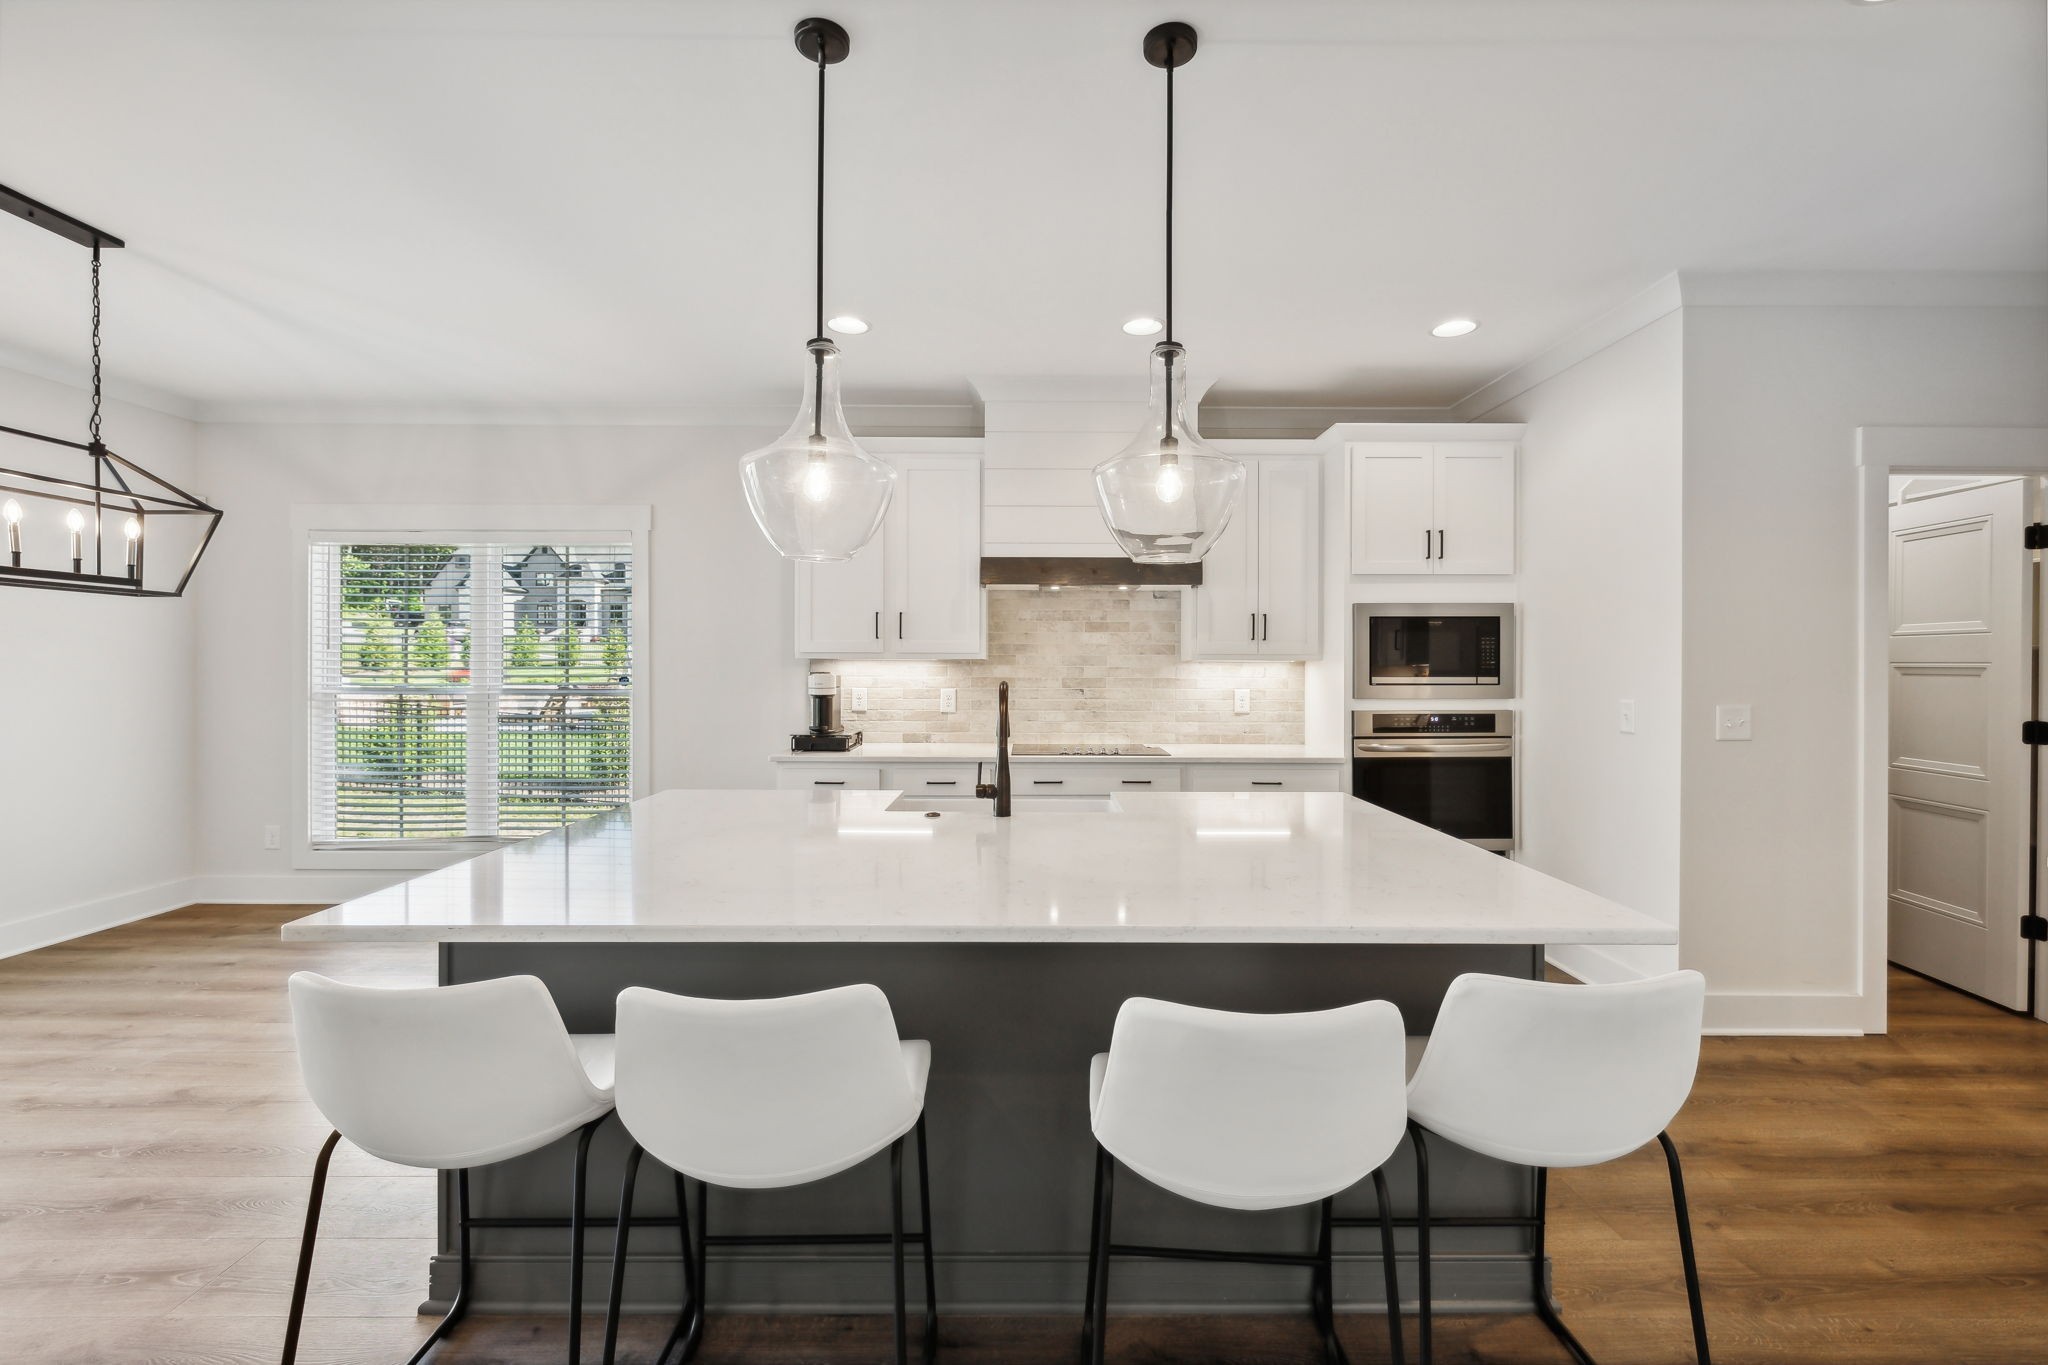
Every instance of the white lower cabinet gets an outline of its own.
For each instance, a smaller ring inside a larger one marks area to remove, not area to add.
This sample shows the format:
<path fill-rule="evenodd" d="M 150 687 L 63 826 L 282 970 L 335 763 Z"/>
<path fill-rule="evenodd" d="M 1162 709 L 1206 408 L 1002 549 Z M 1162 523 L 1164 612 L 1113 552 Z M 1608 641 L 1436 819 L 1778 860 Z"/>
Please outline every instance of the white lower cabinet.
<path fill-rule="evenodd" d="M 1256 766 L 1238 763 L 1191 766 L 1186 771 L 1186 790 L 1200 792 L 1233 792 L 1342 791 L 1341 764 Z"/>
<path fill-rule="evenodd" d="M 882 788 L 882 769 L 877 766 L 857 766 L 835 761 L 828 763 L 793 764 L 777 764 L 777 786 L 781 789 L 828 789 L 877 790 Z"/>
<path fill-rule="evenodd" d="M 887 767 L 882 770 L 882 784 L 883 789 L 930 795 L 953 795 L 972 796 L 977 782 L 977 768 L 973 765 L 940 765 L 914 764 Z M 993 780 L 991 776 L 980 780 Z"/>
<path fill-rule="evenodd" d="M 1181 790 L 1181 772 L 1177 767 L 1151 764 L 1012 764 L 1012 794 L 1103 796 L 1119 792 L 1176 791 Z"/>

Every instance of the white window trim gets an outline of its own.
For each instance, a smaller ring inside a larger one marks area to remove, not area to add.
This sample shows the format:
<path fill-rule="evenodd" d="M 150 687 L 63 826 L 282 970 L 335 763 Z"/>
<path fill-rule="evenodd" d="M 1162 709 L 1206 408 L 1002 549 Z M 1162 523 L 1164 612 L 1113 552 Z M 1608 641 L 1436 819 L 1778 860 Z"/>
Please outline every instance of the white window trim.
<path fill-rule="evenodd" d="M 293 613 L 290 640 L 294 692 L 292 738 L 292 819 L 288 841 L 292 868 L 308 870 L 434 870 L 510 841 L 452 840 L 436 844 L 342 849 L 313 847 L 310 838 L 308 726 L 310 599 L 310 547 L 316 540 L 342 535 L 400 543 L 439 543 L 462 535 L 530 537 L 538 544 L 569 533 L 630 543 L 635 557 L 630 629 L 634 652 L 629 698 L 632 720 L 630 791 L 636 800 L 651 792 L 651 722 L 646 703 L 653 694 L 649 622 L 651 615 L 650 507 L 645 505 L 600 506 L 389 504 L 381 505 L 294 505 L 289 518 Z"/>

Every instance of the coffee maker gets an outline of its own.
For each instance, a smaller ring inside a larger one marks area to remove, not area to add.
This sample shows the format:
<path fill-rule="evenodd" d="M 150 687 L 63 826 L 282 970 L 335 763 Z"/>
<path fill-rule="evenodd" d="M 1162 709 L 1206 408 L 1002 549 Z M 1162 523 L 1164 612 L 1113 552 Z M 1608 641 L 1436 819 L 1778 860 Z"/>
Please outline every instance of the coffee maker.
<path fill-rule="evenodd" d="M 839 724 L 838 675 L 825 672 L 809 673 L 807 688 L 810 711 L 810 727 L 807 732 L 793 735 L 791 741 L 792 752 L 847 752 L 861 745 L 863 738 L 860 731 L 846 731 Z"/>

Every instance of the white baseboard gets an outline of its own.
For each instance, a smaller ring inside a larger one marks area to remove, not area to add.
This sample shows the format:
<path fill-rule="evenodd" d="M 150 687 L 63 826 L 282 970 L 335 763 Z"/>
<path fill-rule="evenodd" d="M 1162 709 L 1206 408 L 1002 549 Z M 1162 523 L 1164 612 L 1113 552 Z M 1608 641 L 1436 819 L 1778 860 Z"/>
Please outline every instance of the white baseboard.
<path fill-rule="evenodd" d="M 1709 990 L 1705 1011 L 1705 1031 L 1711 1035 L 1807 1036 L 1863 1036 L 1865 1001 L 1860 994 L 1815 993 L 1719 994 Z"/>
<path fill-rule="evenodd" d="M 1651 973 L 1601 947 L 1586 945 L 1561 945 L 1548 948 L 1545 957 L 1549 965 L 1583 983 L 1595 985 L 1614 984 L 1644 979 Z"/>
<path fill-rule="evenodd" d="M 0 926 L 0 957 L 9 957 L 143 919 L 193 903 L 189 893 L 193 878 L 180 879 L 38 914 Z"/>

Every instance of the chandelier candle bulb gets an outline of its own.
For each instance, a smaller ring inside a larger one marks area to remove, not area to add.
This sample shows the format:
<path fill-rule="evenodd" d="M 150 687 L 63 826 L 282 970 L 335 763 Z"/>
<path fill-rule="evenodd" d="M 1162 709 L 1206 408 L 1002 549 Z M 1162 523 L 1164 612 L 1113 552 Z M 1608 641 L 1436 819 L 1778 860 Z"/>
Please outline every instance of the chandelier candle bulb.
<path fill-rule="evenodd" d="M 126 567 L 127 576 L 132 579 L 139 577 L 139 571 L 143 526 L 139 517 L 131 515 L 124 524 L 124 533 L 127 548 Z"/>
<path fill-rule="evenodd" d="M 70 551 L 72 573 L 82 572 L 84 517 L 78 509 L 74 508 L 66 515 L 66 524 L 71 536 Z"/>
<path fill-rule="evenodd" d="M 0 510 L 0 520 L 4 520 L 6 528 L 7 547 L 12 567 L 20 567 L 22 554 L 20 525 L 23 514 L 20 502 L 9 498 Z"/>

